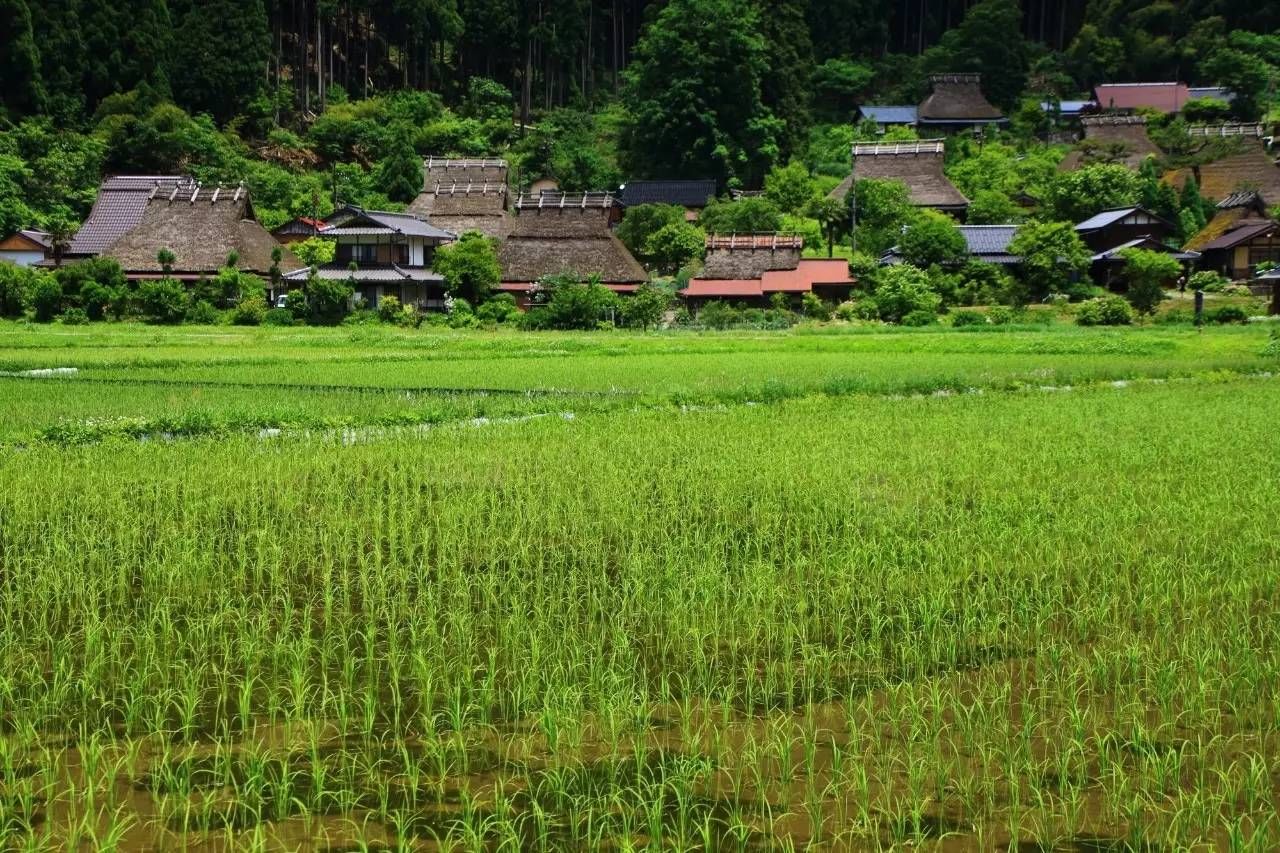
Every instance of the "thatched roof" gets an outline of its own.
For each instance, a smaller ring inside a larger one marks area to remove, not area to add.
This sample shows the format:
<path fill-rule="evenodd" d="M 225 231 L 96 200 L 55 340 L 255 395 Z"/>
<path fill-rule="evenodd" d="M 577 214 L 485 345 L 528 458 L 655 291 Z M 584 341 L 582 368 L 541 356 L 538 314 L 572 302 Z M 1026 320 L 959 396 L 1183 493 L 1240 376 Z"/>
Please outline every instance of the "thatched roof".
<path fill-rule="evenodd" d="M 708 235 L 705 242 L 706 250 L 704 268 L 700 278 L 711 280 L 746 280 L 762 278 L 766 273 L 787 270 L 795 270 L 800 263 L 804 240 L 799 235 L 780 233 L 758 234 Z"/>
<path fill-rule="evenodd" d="M 1061 162 L 1059 171 L 1073 171 L 1096 162 L 1118 162 L 1136 171 L 1148 156 L 1161 156 L 1161 150 L 1148 138 L 1146 118 L 1139 116 L 1106 115 L 1102 116 L 1083 116 L 1081 122 L 1084 132 L 1084 140 Z"/>
<path fill-rule="evenodd" d="M 1263 139 L 1264 127 L 1257 124 L 1229 124 L 1224 125 L 1192 127 L 1188 132 L 1194 137 L 1211 139 L 1218 138 L 1238 140 L 1236 152 L 1217 160 L 1199 167 L 1201 194 L 1207 198 L 1221 200 L 1241 191 L 1256 191 L 1267 204 L 1280 202 L 1280 167 L 1273 156 L 1266 151 Z M 1192 170 L 1181 169 L 1166 178 L 1170 182 L 1180 189 L 1185 183 Z"/>
<path fill-rule="evenodd" d="M 506 182 L 507 166 L 503 160 L 444 160 L 429 158 L 425 164 L 426 184 L 424 190 L 408 207 L 408 213 L 428 219 L 440 227 L 459 235 L 473 230 L 492 238 L 503 239 L 509 229 L 507 210 L 509 194 Z"/>
<path fill-rule="evenodd" d="M 531 283 L 551 275 L 574 274 L 585 277 L 598 275 L 605 284 L 638 284 L 647 280 L 647 273 L 608 228 L 608 206 L 548 206 L 540 209 L 531 204 L 521 207 L 518 202 L 518 214 L 511 223 L 511 231 L 498 250 L 503 283 Z"/>
<path fill-rule="evenodd" d="M 901 143 L 858 143 L 853 146 L 853 173 L 847 181 L 851 188 L 854 180 L 870 179 L 897 180 L 907 185 L 912 205 L 943 210 L 964 210 L 970 201 L 944 175 L 944 146 L 940 140 Z"/>
<path fill-rule="evenodd" d="M 505 184 L 507 180 L 508 165 L 505 160 L 495 158 L 481 159 L 467 159 L 430 156 L 424 162 L 424 191 L 430 191 L 435 184 L 470 183 L 498 183 Z"/>
<path fill-rule="evenodd" d="M 247 190 L 242 187 L 196 188 L 175 187 L 170 191 L 157 190 L 151 194 L 139 224 L 101 253 L 117 260 L 127 273 L 158 273 L 163 270 L 156 256 L 164 248 L 175 254 L 173 272 L 196 274 L 213 273 L 223 267 L 229 254 L 234 251 L 239 255 L 238 269 L 266 275 L 272 267 L 271 255 L 276 248 L 282 248 L 284 254 L 279 268 L 285 272 L 304 266 L 298 258 L 280 244 L 255 219 Z"/>
<path fill-rule="evenodd" d="M 921 125 L 967 123 L 997 122 L 1005 120 L 1003 114 L 987 100 L 981 89 L 981 78 L 979 74 L 936 74 L 930 77 L 932 92 L 918 107 L 918 121 Z"/>

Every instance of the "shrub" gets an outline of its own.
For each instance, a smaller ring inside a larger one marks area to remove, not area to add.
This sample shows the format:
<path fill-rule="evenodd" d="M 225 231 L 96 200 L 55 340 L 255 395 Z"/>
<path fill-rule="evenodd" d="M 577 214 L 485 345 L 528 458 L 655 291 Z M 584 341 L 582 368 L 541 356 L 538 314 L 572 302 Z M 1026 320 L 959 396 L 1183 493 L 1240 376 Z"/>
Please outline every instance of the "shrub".
<path fill-rule="evenodd" d="M 36 322 L 50 322 L 60 313 L 62 305 L 62 290 L 60 285 L 54 277 L 46 275 L 40 275 L 33 280 L 29 292 L 29 298 Z"/>
<path fill-rule="evenodd" d="M 308 321 L 317 325 L 337 325 L 350 312 L 350 301 L 354 290 L 346 281 L 314 277 L 308 284 L 308 290 L 306 298 Z"/>
<path fill-rule="evenodd" d="M 858 319 L 857 310 L 854 302 L 850 301 L 846 301 L 839 304 L 834 311 L 835 318 L 841 321 L 847 322 L 851 322 Z"/>
<path fill-rule="evenodd" d="M 1235 305 L 1225 305 L 1205 312 L 1205 320 L 1210 323 L 1219 324 L 1244 323 L 1248 321 L 1248 312 L 1242 307 Z"/>
<path fill-rule="evenodd" d="M 82 286 L 80 292 L 81 304 L 90 320 L 102 320 L 108 309 L 117 297 L 117 292 L 95 281 L 89 281 Z"/>
<path fill-rule="evenodd" d="M 443 247 L 436 252 L 432 265 L 435 270 L 444 277 L 449 294 L 468 300 L 473 304 L 478 304 L 485 300 L 501 280 L 501 269 L 497 259 L 496 242 L 478 232 L 471 231 L 463 234 L 456 243 Z"/>
<path fill-rule="evenodd" d="M 900 322 L 902 326 L 917 327 L 926 326 L 934 324 L 939 320 L 936 311 L 924 309 L 918 309 L 910 312 L 903 317 Z"/>
<path fill-rule="evenodd" d="M 265 312 L 262 319 L 262 324 L 269 326 L 291 326 L 296 324 L 296 319 L 292 311 L 286 308 L 273 308 Z"/>
<path fill-rule="evenodd" d="M 1017 313 L 1011 308 L 1007 306 L 996 306 L 991 309 L 988 314 L 988 319 L 991 324 L 999 326 L 1013 323 L 1017 317 Z"/>
<path fill-rule="evenodd" d="M 158 280 L 144 282 L 140 287 L 138 293 L 138 300 L 141 311 L 148 322 L 163 324 L 176 324 L 181 322 L 186 315 L 188 306 L 188 295 L 182 283 L 170 277 L 165 277 Z"/>
<path fill-rule="evenodd" d="M 812 292 L 807 292 L 802 295 L 801 306 L 802 313 L 807 317 L 817 320 L 824 321 L 831 319 L 832 309 L 816 294 Z"/>
<path fill-rule="evenodd" d="M 1177 278 L 1181 270 L 1179 262 L 1170 255 L 1164 253 L 1140 249 L 1125 249 L 1120 253 L 1125 262 L 1125 273 L 1128 284 L 1128 300 L 1139 313 L 1151 315 L 1164 297 L 1163 286 Z"/>
<path fill-rule="evenodd" d="M 65 309 L 59 319 L 62 324 L 67 325 L 87 325 L 90 321 L 88 315 L 83 308 L 75 307 Z"/>
<path fill-rule="evenodd" d="M 200 300 L 191 304 L 186 312 L 184 319 L 186 323 L 198 325 L 216 325 L 221 318 L 219 311 L 209 302 L 205 300 Z"/>
<path fill-rule="evenodd" d="M 983 326 L 987 324 L 987 319 L 985 315 L 976 311 L 972 311 L 960 310 L 951 313 L 951 325 L 956 328 L 976 326 Z"/>
<path fill-rule="evenodd" d="M 717 330 L 724 330 L 740 323 L 740 313 L 730 305 L 721 301 L 712 301 L 702 307 L 697 316 L 698 321 L 706 328 Z"/>
<path fill-rule="evenodd" d="M 27 307 L 31 293 L 39 273 L 26 267 L 21 267 L 9 262 L 0 262 L 0 316 L 11 317 L 20 316 Z"/>
<path fill-rule="evenodd" d="M 267 305 L 263 298 L 256 296 L 252 296 L 239 301 L 231 312 L 231 321 L 234 325 L 243 326 L 256 326 L 261 325 L 267 312 Z"/>
<path fill-rule="evenodd" d="M 914 266 L 903 264 L 886 268 L 879 274 L 875 294 L 880 319 L 890 322 L 900 322 L 908 315 L 918 311 L 937 313 L 942 299 L 931 287 L 926 273 Z"/>
<path fill-rule="evenodd" d="M 1248 285 L 1240 284 L 1229 284 L 1223 288 L 1222 293 L 1229 296 L 1239 296 L 1250 297 L 1254 294 Z"/>
<path fill-rule="evenodd" d="M 546 282 L 551 294 L 550 299 L 544 308 L 545 313 L 542 320 L 547 323 L 547 328 L 570 330 L 574 329 L 585 330 L 597 328 L 600 322 L 607 321 L 612 323 L 620 308 L 618 296 L 595 279 L 582 283 L 572 277 L 562 276 Z"/>
<path fill-rule="evenodd" d="M 623 316 L 628 326 L 645 329 L 660 326 L 673 300 L 674 295 L 670 288 L 662 284 L 649 282 L 640 287 L 632 297 L 624 301 L 622 307 Z"/>
<path fill-rule="evenodd" d="M 1128 325 L 1132 323 L 1134 316 L 1133 309 L 1126 300 L 1117 296 L 1109 296 L 1098 299 L 1089 300 L 1079 305 L 1076 321 L 1081 326 L 1109 326 Z"/>
<path fill-rule="evenodd" d="M 1178 308 L 1163 313 L 1156 316 L 1155 323 L 1162 325 L 1169 325 L 1190 324 L 1194 322 L 1194 314 L 1190 309 Z"/>
<path fill-rule="evenodd" d="M 1220 293 L 1230 284 L 1229 280 L 1217 272 L 1205 270 L 1194 273 L 1188 280 L 1188 287 L 1193 291 L 1199 290 L 1208 293 Z"/>
<path fill-rule="evenodd" d="M 497 323 L 506 323 L 518 319 L 521 313 L 514 296 L 509 293 L 499 293 L 480 306 L 476 312 L 476 316 L 483 321 L 491 321 Z"/>
<path fill-rule="evenodd" d="M 385 323 L 395 323 L 399 321 L 402 311 L 402 305 L 400 300 L 394 296 L 384 296 L 378 301 L 377 311 L 378 319 Z"/>

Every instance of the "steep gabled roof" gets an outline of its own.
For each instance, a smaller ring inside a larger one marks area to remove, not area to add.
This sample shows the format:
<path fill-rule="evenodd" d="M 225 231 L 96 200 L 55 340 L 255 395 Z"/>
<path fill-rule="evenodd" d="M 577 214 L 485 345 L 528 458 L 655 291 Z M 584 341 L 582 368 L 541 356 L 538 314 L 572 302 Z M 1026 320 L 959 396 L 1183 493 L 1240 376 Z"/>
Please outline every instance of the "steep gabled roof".
<path fill-rule="evenodd" d="M 1075 225 L 1076 232 L 1087 232 L 1101 230 L 1117 223 L 1135 214 L 1140 214 L 1147 218 L 1152 219 L 1170 229 L 1175 227 L 1166 220 L 1138 206 L 1131 206 L 1104 210 Z"/>
<path fill-rule="evenodd" d="M 716 196 L 716 182 L 709 180 L 641 180 L 628 182 L 622 189 L 619 200 L 624 207 L 628 207 L 646 204 L 667 204 L 690 208 L 703 208 Z"/>
<path fill-rule="evenodd" d="M 1264 128 L 1257 124 L 1230 124 L 1190 128 L 1189 132 L 1197 138 L 1222 138 L 1236 140 L 1236 152 L 1199 167 L 1201 195 L 1211 199 L 1222 199 L 1242 191 L 1257 191 L 1264 201 L 1280 200 L 1280 169 L 1273 156 L 1267 152 L 1262 137 Z M 1190 169 L 1183 169 L 1165 178 L 1175 186 L 1181 188 L 1192 173 Z"/>
<path fill-rule="evenodd" d="M 156 256 L 165 248 L 175 254 L 174 273 L 211 274 L 223 267 L 229 254 L 234 251 L 239 257 L 238 268 L 261 274 L 269 273 L 273 263 L 271 256 L 275 249 L 282 248 L 281 270 L 286 272 L 303 266 L 296 256 L 282 246 L 254 219 L 248 193 L 244 188 L 175 188 L 168 193 L 157 192 L 149 199 L 137 225 L 105 249 L 102 254 L 116 259 L 127 273 L 158 273 L 163 270 Z"/>
<path fill-rule="evenodd" d="M 920 124 L 940 123 L 944 124 L 965 123 L 1001 122 L 1006 120 L 1000 111 L 988 101 L 981 89 L 981 75 L 972 73 L 934 75 L 930 77 L 932 92 L 918 107 L 918 120 Z"/>
<path fill-rule="evenodd" d="M 968 206 L 969 201 L 950 181 L 943 172 L 944 148 L 940 140 L 900 143 L 856 143 L 853 147 L 853 173 L 849 181 L 869 179 L 898 180 L 907 186 L 911 202 L 914 206 L 948 210 L 962 210 Z"/>
<path fill-rule="evenodd" d="M 1072 171 L 1089 164 L 1090 160 L 1085 154 L 1108 153 L 1110 148 L 1118 149 L 1121 163 L 1136 171 L 1148 156 L 1161 156 L 1161 151 L 1150 139 L 1147 133 L 1146 118 L 1139 116 L 1105 115 L 1082 116 L 1081 122 L 1084 132 L 1084 140 L 1061 162 L 1059 171 Z"/>
<path fill-rule="evenodd" d="M 338 236 L 384 232 L 391 234 L 420 237 L 433 240 L 448 241 L 456 238 L 455 234 L 437 227 L 421 218 L 410 213 L 365 210 L 355 206 L 347 206 L 333 213 L 320 233 L 325 236 Z"/>
<path fill-rule="evenodd" d="M 603 283 L 613 285 L 640 284 L 649 278 L 643 268 L 608 227 L 608 212 L 612 205 L 612 197 L 604 192 L 583 195 L 550 197 L 545 206 L 539 207 L 535 200 L 542 197 L 523 197 L 516 202 L 518 214 L 513 218 L 508 236 L 500 246 L 498 254 L 504 283 L 531 283 L 551 275 L 574 274 L 586 277 L 598 275 Z"/>
<path fill-rule="evenodd" d="M 1165 244 L 1149 236 L 1145 236 L 1134 239 L 1093 255 L 1091 260 L 1096 263 L 1120 260 L 1121 253 L 1126 249 L 1139 248 L 1168 254 L 1179 260 L 1192 261 L 1200 257 L 1199 252 L 1188 250 L 1180 251 Z"/>
<path fill-rule="evenodd" d="M 424 190 L 429 192 L 436 183 L 507 183 L 508 165 L 505 160 L 498 158 L 454 158 L 434 156 L 428 156 L 424 161 Z"/>
<path fill-rule="evenodd" d="M 188 192 L 196 187 L 194 179 L 189 176 L 157 175 L 119 175 L 106 177 L 100 185 L 98 195 L 88 216 L 67 247 L 66 256 L 96 256 L 141 222 L 153 191 L 168 193 L 176 187 Z"/>
<path fill-rule="evenodd" d="M 1102 109 L 1124 109 L 1151 108 L 1167 113 L 1179 112 L 1190 98 L 1189 90 L 1186 84 L 1174 82 L 1102 84 L 1095 87 L 1096 100 Z"/>

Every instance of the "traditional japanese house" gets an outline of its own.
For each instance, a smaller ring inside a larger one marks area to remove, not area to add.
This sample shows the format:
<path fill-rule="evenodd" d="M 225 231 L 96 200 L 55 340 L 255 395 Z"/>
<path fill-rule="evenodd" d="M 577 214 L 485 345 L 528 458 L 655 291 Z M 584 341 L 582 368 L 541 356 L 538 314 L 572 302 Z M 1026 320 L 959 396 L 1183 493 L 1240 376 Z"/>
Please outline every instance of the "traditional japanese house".
<path fill-rule="evenodd" d="M 1186 84 L 1175 82 L 1147 82 L 1145 83 L 1126 83 L 1102 84 L 1095 87 L 1095 99 L 1100 108 L 1106 110 L 1133 110 L 1141 108 L 1153 109 L 1166 113 L 1179 113 L 1192 96 Z"/>
<path fill-rule="evenodd" d="M 778 294 L 784 294 L 790 303 L 798 300 L 803 294 L 812 292 L 827 300 L 846 299 L 855 284 L 845 259 L 802 259 L 803 241 L 798 235 L 778 234 L 755 235 L 708 235 L 706 243 L 706 256 L 702 273 L 690 281 L 680 294 L 692 307 L 697 308 L 711 301 L 725 301 L 765 307 Z"/>
<path fill-rule="evenodd" d="M 1257 191 L 1248 190 L 1231 194 L 1217 204 L 1215 214 L 1205 227 L 1191 238 L 1183 247 L 1188 250 L 1200 251 L 1208 244 L 1232 230 L 1244 219 L 1266 220 L 1268 211 L 1267 205 Z"/>
<path fill-rule="evenodd" d="M 831 195 L 843 200 L 856 180 L 869 179 L 896 180 L 906 185 L 911 202 L 914 206 L 938 210 L 963 219 L 970 201 L 950 182 L 944 173 L 944 144 L 940 139 L 895 143 L 855 143 L 853 147 L 853 172 Z"/>
<path fill-rule="evenodd" d="M 1175 234 L 1177 229 L 1172 223 L 1140 207 L 1125 207 L 1105 210 L 1076 225 L 1075 230 L 1087 246 L 1095 252 L 1103 252 L 1141 238 L 1151 238 L 1163 243 Z"/>
<path fill-rule="evenodd" d="M 101 255 L 118 260 L 128 278 L 135 280 L 157 278 L 167 275 L 183 281 L 192 281 L 215 274 L 233 257 L 237 269 L 267 278 L 301 268 L 303 264 L 287 248 L 283 248 L 255 218 L 248 190 L 242 185 L 234 187 L 204 187 L 197 184 L 174 184 L 167 188 L 157 185 L 149 189 L 139 221 L 124 234 L 101 250 Z M 159 258 L 162 249 L 172 253 L 174 259 L 167 273 Z M 278 266 L 272 256 L 278 248 L 282 251 Z"/>
<path fill-rule="evenodd" d="M 981 75 L 972 73 L 935 74 L 929 78 L 932 89 L 931 93 L 919 106 L 917 112 L 917 124 L 921 130 L 957 131 L 990 125 L 1004 125 L 1009 121 L 997 108 L 988 101 L 981 88 Z"/>
<path fill-rule="evenodd" d="M 509 214 L 508 166 L 504 159 L 459 159 L 430 157 L 424 163 L 424 189 L 409 207 L 407 212 L 430 221 L 440 228 L 459 235 L 474 231 L 496 240 L 504 240 L 511 225 Z"/>
<path fill-rule="evenodd" d="M 519 196 L 514 204 L 515 212 L 509 233 L 499 247 L 498 255 L 502 273 L 501 290 L 512 293 L 525 308 L 538 289 L 539 282 L 550 276 L 568 275 L 583 279 L 598 278 L 602 284 L 617 293 L 632 293 L 649 278 L 642 267 L 609 228 L 611 214 L 617 202 L 609 192 L 571 194 L 553 193 Z"/>
<path fill-rule="evenodd" d="M 1258 274 L 1259 265 L 1280 263 L 1280 223 L 1265 219 L 1243 218 L 1236 225 L 1221 236 L 1201 246 L 1201 268 L 1217 271 L 1234 280 L 1249 280 Z"/>
<path fill-rule="evenodd" d="M 1096 163 L 1120 163 L 1136 171 L 1148 156 L 1159 157 L 1162 151 L 1148 137 L 1146 120 L 1143 116 L 1123 115 L 1086 115 L 1081 118 L 1084 137 L 1059 165 L 1059 171 L 1071 171 Z"/>
<path fill-rule="evenodd" d="M 914 105 L 864 105 L 858 108 L 857 115 L 858 120 L 874 122 L 877 126 L 878 132 L 883 133 L 892 128 L 899 127 L 916 128 L 919 119 L 918 106 Z"/>
<path fill-rule="evenodd" d="M 272 230 L 272 234 L 280 243 L 285 244 L 300 242 L 318 236 L 321 229 L 325 226 L 325 222 L 321 219 L 306 217 L 297 217 Z"/>
<path fill-rule="evenodd" d="M 372 309 L 386 296 L 393 296 L 402 303 L 423 310 L 439 310 L 445 307 L 444 278 L 430 268 L 437 247 L 455 239 L 455 235 L 411 214 L 367 210 L 348 205 L 329 216 L 319 236 L 336 240 L 335 260 L 315 270 L 318 277 L 352 282 L 358 299 Z M 312 272 L 302 268 L 286 277 L 291 285 L 299 286 Z"/>
<path fill-rule="evenodd" d="M 1019 227 L 1015 224 L 995 224 L 993 225 L 962 225 L 957 228 L 965 239 L 967 251 L 967 259 L 1005 266 L 1016 265 L 1022 259 L 1010 253 L 1008 248 Z M 886 265 L 901 263 L 905 261 L 898 247 L 894 246 L 879 261 Z"/>

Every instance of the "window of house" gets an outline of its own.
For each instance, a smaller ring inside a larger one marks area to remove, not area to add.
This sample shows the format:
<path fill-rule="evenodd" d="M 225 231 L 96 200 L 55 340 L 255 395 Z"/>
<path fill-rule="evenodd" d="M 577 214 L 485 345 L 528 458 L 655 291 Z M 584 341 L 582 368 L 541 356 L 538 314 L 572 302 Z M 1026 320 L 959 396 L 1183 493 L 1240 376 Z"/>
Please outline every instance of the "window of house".
<path fill-rule="evenodd" d="M 376 244 L 347 244 L 339 247 L 338 260 L 345 262 L 353 261 L 359 264 L 371 264 L 376 262 Z"/>

